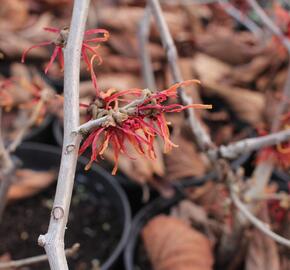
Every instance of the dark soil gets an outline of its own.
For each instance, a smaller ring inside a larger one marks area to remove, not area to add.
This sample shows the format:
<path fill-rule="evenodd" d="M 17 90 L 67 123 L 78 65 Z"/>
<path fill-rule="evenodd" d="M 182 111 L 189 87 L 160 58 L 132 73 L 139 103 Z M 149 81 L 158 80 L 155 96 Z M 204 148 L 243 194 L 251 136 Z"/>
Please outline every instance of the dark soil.
<path fill-rule="evenodd" d="M 70 247 L 76 242 L 80 243 L 81 247 L 77 255 L 69 260 L 70 269 L 82 270 L 87 269 L 93 269 L 92 264 L 102 263 L 108 258 L 120 239 L 122 231 L 122 226 L 117 218 L 118 214 L 112 203 L 106 195 L 100 190 L 94 190 L 86 184 L 77 184 L 74 191 L 66 236 L 66 247 Z M 9 253 L 13 259 L 18 259 L 43 254 L 45 250 L 37 245 L 38 235 L 46 232 L 55 189 L 54 185 L 43 192 L 29 199 L 12 204 L 8 206 L 4 215 L 2 224 L 0 226 L 0 254 Z M 49 269 L 48 263 L 46 262 L 27 267 L 20 268 L 24 270 L 32 269 L 40 269 L 44 270 Z"/>

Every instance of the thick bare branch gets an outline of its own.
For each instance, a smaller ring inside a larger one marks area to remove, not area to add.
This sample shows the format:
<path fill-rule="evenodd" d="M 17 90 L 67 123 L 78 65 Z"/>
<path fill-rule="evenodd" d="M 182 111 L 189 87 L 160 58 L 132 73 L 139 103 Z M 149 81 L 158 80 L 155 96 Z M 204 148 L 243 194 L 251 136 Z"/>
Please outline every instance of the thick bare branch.
<path fill-rule="evenodd" d="M 64 75 L 64 141 L 59 174 L 57 183 L 57 187 L 48 232 L 44 235 L 40 235 L 38 244 L 43 245 L 48 256 L 49 263 L 52 270 L 63 270 L 68 269 L 64 248 L 64 237 L 68 216 L 73 186 L 78 153 L 81 136 L 73 132 L 79 125 L 79 87 L 80 65 L 81 49 L 85 27 L 90 0 L 75 0 L 74 5 L 72 19 L 70 27 L 70 31 L 66 47 L 64 51 L 65 68 Z"/>

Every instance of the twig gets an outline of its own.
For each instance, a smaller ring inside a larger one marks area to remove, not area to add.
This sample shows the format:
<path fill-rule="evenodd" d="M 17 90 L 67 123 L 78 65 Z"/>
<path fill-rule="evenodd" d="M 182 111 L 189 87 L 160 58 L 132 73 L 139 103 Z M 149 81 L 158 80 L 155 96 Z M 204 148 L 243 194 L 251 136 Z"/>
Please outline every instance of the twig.
<path fill-rule="evenodd" d="M 248 3 L 257 14 L 260 18 L 263 23 L 276 37 L 280 39 L 280 40 L 287 49 L 289 53 L 290 51 L 290 42 L 288 39 L 279 28 L 269 17 L 256 1 L 257 0 L 247 0 Z"/>
<path fill-rule="evenodd" d="M 258 25 L 247 16 L 239 10 L 229 2 L 224 0 L 219 0 L 218 2 L 221 7 L 232 17 L 238 21 L 240 23 L 250 30 L 253 34 L 259 38 L 263 36 L 263 32 Z"/>
<path fill-rule="evenodd" d="M 237 142 L 232 143 L 226 146 L 222 145 L 218 149 L 212 150 L 209 151 L 210 155 L 212 155 L 214 158 L 221 157 L 229 159 L 233 159 L 243 154 L 258 150 L 262 148 L 275 145 L 284 141 L 290 140 L 290 129 L 289 129 L 282 131 L 278 132 L 268 135 L 260 137 L 244 139 Z"/>
<path fill-rule="evenodd" d="M 44 102 L 43 98 L 41 98 L 33 109 L 31 115 L 24 125 L 19 131 L 16 137 L 12 143 L 8 146 L 8 150 L 10 153 L 14 152 L 19 145 L 20 145 L 23 140 L 24 136 L 26 135 L 28 131 L 35 123 L 44 104 Z"/>
<path fill-rule="evenodd" d="M 12 160 L 9 153 L 5 148 L 4 142 L 1 131 L 2 127 L 1 123 L 2 121 L 2 110 L 0 107 L 0 224 L 1 222 L 4 210 L 6 205 L 7 193 L 12 183 L 13 178 L 12 177 L 14 169 L 15 168 Z"/>
<path fill-rule="evenodd" d="M 258 194 L 262 193 L 270 178 L 274 167 L 274 163 L 272 158 L 268 158 L 268 159 L 258 164 L 254 171 L 253 176 L 255 183 L 248 191 L 247 194 L 248 197 L 254 197 Z M 280 40 L 286 48 L 290 57 L 290 42 L 288 38 L 284 36 L 283 32 L 275 24 L 264 11 L 255 0 L 246 0 L 252 8 L 257 14 L 260 18 L 263 23 L 276 37 L 280 39 Z M 272 122 L 271 132 L 275 132 L 279 130 L 280 126 L 280 122 L 281 116 L 284 112 L 287 107 L 287 100 L 290 96 L 290 62 L 289 62 L 286 82 L 283 91 L 283 99 L 278 106 L 273 123 Z"/>
<path fill-rule="evenodd" d="M 177 83 L 183 81 L 180 69 L 178 63 L 178 56 L 176 48 L 161 9 L 160 4 L 158 0 L 149 0 L 148 3 L 149 3 L 159 31 L 164 49 L 165 49 L 170 69 L 174 82 Z M 191 130 L 193 133 L 196 141 L 199 148 L 204 151 L 213 148 L 213 144 L 208 134 L 202 125 L 196 114 L 194 110 L 188 108 L 187 112 L 187 116 Z M 178 92 L 179 96 L 182 105 L 188 105 L 192 104 L 192 99 L 183 91 L 179 87 Z"/>
<path fill-rule="evenodd" d="M 38 255 L 40 256 L 36 256 L 28 258 L 17 260 L 10 261 L 6 262 L 1 262 L 0 265 L 0 269 L 17 268 L 21 267 L 38 263 L 42 262 L 47 261 L 48 257 L 47 255 Z M 65 253 L 66 257 L 71 257 L 76 254 L 80 247 L 80 244 L 77 243 L 72 246 L 72 247 L 65 250 Z"/>
<path fill-rule="evenodd" d="M 83 134 L 88 132 L 94 128 L 100 127 L 102 124 L 108 120 L 109 116 L 105 116 L 94 120 L 91 120 L 81 125 L 75 130 L 74 129 L 73 133 L 79 133 Z"/>
<path fill-rule="evenodd" d="M 285 246 L 290 247 L 290 240 L 287 239 L 273 232 L 269 227 L 269 225 L 263 222 L 257 218 L 251 213 L 247 207 L 239 198 L 237 194 L 233 191 L 231 193 L 231 197 L 234 204 L 249 221 L 256 227 L 266 235 L 268 236 L 280 244 L 284 245 Z"/>
<path fill-rule="evenodd" d="M 150 6 L 147 6 L 143 17 L 139 25 L 138 30 L 138 36 L 140 51 L 140 55 L 142 67 L 142 72 L 144 80 L 145 86 L 147 88 L 154 90 L 156 89 L 156 85 L 150 56 L 148 50 L 147 46 L 149 37 L 150 29 L 150 25 L 151 11 L 149 7 Z"/>
<path fill-rule="evenodd" d="M 48 232 L 44 235 L 40 235 L 38 240 L 40 245 L 44 247 L 47 254 L 51 270 L 64 270 L 68 269 L 67 263 L 64 250 L 64 236 L 67 222 L 75 174 L 79 145 L 81 136 L 72 132 L 79 127 L 79 85 L 81 49 L 85 27 L 90 0 L 75 0 L 74 4 L 69 36 L 66 47 L 64 50 L 65 68 L 64 73 L 64 141 L 59 174 L 57 183 L 57 187 Z"/>

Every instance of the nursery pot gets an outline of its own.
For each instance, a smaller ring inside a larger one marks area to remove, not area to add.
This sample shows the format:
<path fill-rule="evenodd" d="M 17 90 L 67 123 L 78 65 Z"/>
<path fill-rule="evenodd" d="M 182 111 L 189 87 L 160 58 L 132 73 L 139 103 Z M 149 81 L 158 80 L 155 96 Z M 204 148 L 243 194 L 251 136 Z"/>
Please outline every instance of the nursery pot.
<path fill-rule="evenodd" d="M 119 171 L 115 177 L 117 180 L 125 190 L 128 196 L 129 196 L 129 200 L 132 201 L 132 206 L 139 208 L 136 204 L 140 205 L 140 199 L 142 196 L 142 190 L 140 186 L 141 185 L 139 185 L 133 181 L 128 179 L 126 175 L 123 174 Z M 62 147 L 63 139 L 63 126 L 61 122 L 58 118 L 55 118 L 52 124 L 52 127 L 53 135 L 57 144 Z M 104 160 L 105 161 L 100 161 L 103 167 L 110 171 L 112 168 L 110 164 Z"/>
<path fill-rule="evenodd" d="M 186 187 L 195 186 L 201 185 L 215 177 L 215 173 L 211 172 L 203 177 L 197 178 L 193 177 L 174 182 L 173 185 L 176 189 L 176 193 L 173 197 L 168 199 L 160 197 L 156 199 L 152 202 L 140 210 L 134 218 L 132 222 L 129 239 L 124 252 L 124 262 L 126 270 L 130 270 L 141 269 L 135 265 L 137 256 L 140 246 L 141 239 L 140 234 L 142 229 L 150 219 L 159 214 L 165 213 L 169 213 L 171 207 L 175 205 L 180 201 L 185 198 L 185 194 L 182 190 Z M 235 169 L 246 162 L 247 162 L 251 154 L 250 153 L 243 155 L 231 163 L 231 167 Z M 144 261 L 144 266 L 142 269 L 150 270 L 149 265 L 145 265 L 149 262 L 143 259 Z"/>
<path fill-rule="evenodd" d="M 130 237 L 126 246 L 124 253 L 124 262 L 126 270 L 130 270 L 141 269 L 135 265 L 136 259 L 138 252 L 138 247 L 140 247 L 141 238 L 140 233 L 142 229 L 150 219 L 159 214 L 164 213 L 168 213 L 171 207 L 178 203 L 184 197 L 180 193 L 176 193 L 174 197 L 167 199 L 160 197 L 156 199 L 152 202 L 139 211 L 139 212 L 133 219 L 131 228 L 130 233 Z M 146 264 L 146 260 L 143 269 L 150 270 Z"/>
<path fill-rule="evenodd" d="M 74 243 L 79 242 L 81 246 L 79 251 L 75 258 L 68 259 L 70 269 L 75 269 L 80 263 L 83 269 L 91 269 L 93 265 L 86 265 L 91 263 L 98 264 L 100 260 L 101 270 L 114 269 L 119 269 L 120 260 L 118 260 L 128 238 L 131 219 L 131 213 L 127 198 L 120 186 L 111 175 L 95 164 L 89 171 L 84 171 L 84 167 L 87 162 L 86 158 L 79 158 L 77 166 L 74 189 L 71 205 L 71 209 L 65 239 L 66 247 L 70 247 Z M 30 243 L 38 254 L 25 254 L 26 250 L 30 248 L 29 243 L 16 242 L 12 244 L 17 247 L 15 253 L 7 248 L 6 253 L 11 251 L 13 259 L 19 259 L 24 257 L 37 255 L 45 252 L 42 247 L 37 247 L 37 235 L 46 233 L 50 215 L 51 208 L 55 191 L 55 183 L 42 192 L 34 196 L 19 202 L 14 202 L 8 206 L 4 215 L 2 224 L 0 224 L 0 231 L 10 229 L 7 224 L 5 228 L 5 217 L 17 223 L 19 216 L 25 216 L 27 221 L 23 220 L 26 226 L 21 232 L 22 237 L 30 234 L 31 226 L 36 239 Z M 57 148 L 43 144 L 31 143 L 25 143 L 16 150 L 16 155 L 22 162 L 22 168 L 43 171 L 54 170 L 58 171 L 61 157 L 61 151 Z M 30 269 L 48 269 L 48 262 L 39 266 L 34 266 Z M 37 205 L 43 205 L 48 205 L 46 211 L 39 213 Z M 8 232 L 2 231 L 2 237 L 0 245 L 3 245 L 3 240 Z M 9 230 L 8 241 L 13 241 L 14 233 L 11 237 Z M 33 213 L 32 218 L 27 217 L 27 212 Z M 41 227 L 35 226 L 42 219 Z M 21 211 L 17 210 L 18 205 L 23 208 Z"/>

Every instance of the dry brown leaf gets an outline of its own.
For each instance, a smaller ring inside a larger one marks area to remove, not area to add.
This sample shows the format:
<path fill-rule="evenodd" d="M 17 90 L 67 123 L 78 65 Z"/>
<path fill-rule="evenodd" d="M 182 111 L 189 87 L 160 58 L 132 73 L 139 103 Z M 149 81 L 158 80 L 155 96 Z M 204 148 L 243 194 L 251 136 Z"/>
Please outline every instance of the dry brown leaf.
<path fill-rule="evenodd" d="M 223 78 L 231 73 L 232 67 L 216 58 L 210 56 L 202 53 L 196 53 L 192 61 L 192 66 L 201 83 L 208 81 L 212 81 L 217 82 L 223 79 Z"/>
<path fill-rule="evenodd" d="M 255 57 L 250 63 L 236 67 L 233 71 L 232 74 L 233 77 L 231 78 L 233 81 L 235 85 L 246 85 L 252 83 L 256 80 L 257 80 L 259 75 L 263 73 L 271 64 L 273 60 L 273 56 L 266 54 L 268 55 L 263 55 Z"/>
<path fill-rule="evenodd" d="M 145 248 L 152 264 L 154 270 L 206 270 L 213 269 L 213 257 L 210 242 L 205 236 L 186 223 L 176 218 L 163 215 L 159 215 L 151 220 L 149 222 L 142 230 L 142 236 Z"/>
<path fill-rule="evenodd" d="M 164 176 L 164 167 L 161 147 L 159 145 L 157 141 L 154 142 L 155 153 L 157 157 L 154 161 L 138 154 L 135 150 L 131 144 L 126 144 L 126 149 L 130 156 L 135 158 L 131 160 L 127 155 L 122 155 L 119 159 L 118 165 L 119 169 L 131 179 L 142 185 L 149 182 L 153 180 L 154 175 L 161 177 Z M 112 149 L 108 147 L 108 150 L 104 153 L 104 157 L 108 160 L 114 165 L 114 153 Z"/>
<path fill-rule="evenodd" d="M 139 87 L 140 81 L 140 79 L 136 76 L 132 74 L 128 73 L 109 73 L 107 74 L 101 74 L 103 75 L 98 78 L 98 86 L 101 90 L 105 91 L 111 88 L 115 88 L 117 90 L 124 90 L 136 87 Z M 89 96 L 95 97 L 96 92 L 91 81 L 85 81 L 80 83 L 80 97 L 84 97 Z"/>
<path fill-rule="evenodd" d="M 29 19 L 29 7 L 27 1 L 19 0 L 12 0 L 6 1 L 3 4 L 4 0 L 1 1 L 0 18 L 0 31 L 3 32 L 7 33 L 7 31 L 13 31 L 21 28 L 25 26 Z"/>
<path fill-rule="evenodd" d="M 263 115 L 265 107 L 265 98 L 263 94 L 245 89 L 243 88 L 233 87 L 212 82 L 205 81 L 203 84 L 204 89 L 203 93 L 207 96 L 216 96 L 222 99 L 228 104 L 230 108 L 235 114 L 237 118 L 250 124 L 255 125 L 263 121 Z"/>
<path fill-rule="evenodd" d="M 99 68 L 99 70 L 110 72 L 110 71 L 119 72 L 130 72 L 139 73 L 140 71 L 140 63 L 139 59 L 135 58 L 131 58 L 125 57 L 118 55 L 107 55 L 103 64 Z"/>
<path fill-rule="evenodd" d="M 108 42 L 111 47 L 120 55 L 131 58 L 138 58 L 140 55 L 140 49 L 138 41 L 134 35 L 133 37 L 131 33 L 124 33 L 120 34 L 115 34 L 111 36 Z M 150 42 L 148 45 L 148 50 L 150 51 L 150 55 L 151 59 L 155 60 L 159 60 L 163 58 L 164 58 L 165 54 L 164 50 L 161 45 L 156 43 Z"/>
<path fill-rule="evenodd" d="M 183 178 L 195 176 L 201 176 L 205 174 L 207 167 L 205 161 L 202 157 L 202 155 L 198 152 L 196 147 L 192 140 L 186 139 L 181 132 L 182 127 L 175 124 L 173 124 L 174 129 L 172 134 L 171 139 L 174 144 L 178 145 L 178 147 L 174 147 L 171 151 L 164 156 L 166 171 L 165 179 L 168 181 L 174 181 L 179 180 Z"/>
<path fill-rule="evenodd" d="M 214 26 L 216 27 L 209 28 L 207 32 L 200 35 L 196 40 L 198 48 L 205 53 L 221 60 L 230 64 L 236 65 L 246 63 L 250 61 L 254 57 L 260 54 L 266 50 L 264 48 L 260 47 L 259 43 L 252 34 L 248 33 L 234 32 L 229 28 Z"/>
<path fill-rule="evenodd" d="M 245 270 L 280 270 L 280 266 L 278 250 L 276 242 L 272 239 L 257 229 L 253 229 L 251 237 L 249 238 L 250 240 L 245 263 Z M 261 211 L 260 216 L 261 219 L 266 222 L 269 222 L 267 211 L 265 206 Z"/>
<path fill-rule="evenodd" d="M 121 8 L 117 7 L 102 7 L 101 11 L 98 14 L 99 21 L 100 25 L 110 30 L 128 32 L 132 33 L 136 33 L 140 21 L 144 14 L 144 7 L 128 7 L 122 6 Z M 184 31 L 186 23 L 186 19 L 184 16 L 180 16 L 181 13 L 174 11 L 164 11 L 163 13 L 168 24 L 170 31 L 174 38 L 179 36 Z M 155 28 L 150 32 L 154 37 L 159 36 L 158 32 Z M 114 16 L 111 15 L 114 14 Z"/>
<path fill-rule="evenodd" d="M 20 169 L 16 171 L 16 180 L 10 188 L 8 194 L 8 200 L 16 200 L 26 198 L 34 195 L 41 191 L 47 187 L 56 180 L 56 175 L 57 177 L 56 171 L 36 171 L 28 169 Z"/>

